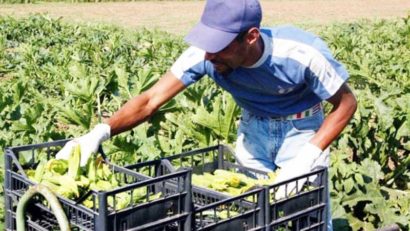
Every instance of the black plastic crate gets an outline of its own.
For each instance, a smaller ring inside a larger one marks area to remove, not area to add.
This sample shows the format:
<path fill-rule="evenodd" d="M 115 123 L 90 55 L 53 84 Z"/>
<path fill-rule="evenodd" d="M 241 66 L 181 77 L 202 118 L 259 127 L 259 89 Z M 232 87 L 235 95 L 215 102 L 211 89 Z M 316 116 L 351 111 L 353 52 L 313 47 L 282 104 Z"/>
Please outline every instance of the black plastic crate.
<path fill-rule="evenodd" d="M 326 230 L 326 210 L 328 205 L 326 203 L 327 187 L 327 168 L 318 170 L 277 184 L 273 184 L 262 189 L 258 189 L 242 195 L 234 197 L 209 189 L 192 185 L 193 200 L 195 204 L 194 214 L 195 222 L 195 228 L 199 230 L 257 230 L 266 228 L 268 230 Z M 226 169 L 231 171 L 243 173 L 249 176 L 267 177 L 267 173 L 262 171 L 242 166 L 237 164 L 232 150 L 224 144 L 191 151 L 163 158 L 162 160 L 157 160 L 136 164 L 128 167 L 134 170 L 148 175 L 152 177 L 163 174 L 174 172 L 179 168 L 188 167 L 193 168 L 193 173 L 200 174 L 207 172 L 211 172 L 217 169 Z M 300 183 L 303 181 L 305 185 L 302 190 L 291 194 L 287 192 L 285 198 L 277 199 L 273 196 L 279 187 L 286 187 L 290 184 Z M 219 219 L 215 212 L 213 216 L 209 216 L 209 212 L 220 210 L 222 210 L 233 203 L 242 211 L 238 216 L 234 216 L 224 219 Z M 253 194 L 254 200 L 246 200 L 249 196 Z M 200 215 L 205 212 L 208 212 L 207 216 Z M 263 192 L 264 198 L 260 196 Z M 259 218 L 262 214 L 264 218 Z"/>
<path fill-rule="evenodd" d="M 268 176 L 266 172 L 251 168 L 250 168 L 237 164 L 232 150 L 227 145 L 218 145 L 209 147 L 186 152 L 170 156 L 164 158 L 168 172 L 175 172 L 179 169 L 186 168 L 192 168 L 193 174 L 202 174 L 206 172 L 212 172 L 218 169 L 228 170 L 232 172 L 241 173 L 251 177 L 267 178 Z M 220 201 L 222 199 L 233 197 L 224 193 L 205 188 L 192 185 L 193 191 L 193 199 L 196 205 L 206 205 L 212 202 Z M 213 198 L 209 198 L 210 193 Z"/>
<path fill-rule="evenodd" d="M 265 210 L 265 189 L 261 187 L 238 196 L 233 196 L 207 188 L 192 185 L 192 197 L 195 208 L 193 216 L 194 220 L 193 229 L 200 230 L 256 230 L 263 229 L 264 225 Z M 202 174 L 206 172 L 212 172 L 217 169 L 222 169 L 253 176 L 258 175 L 262 177 L 267 177 L 267 173 L 235 164 L 235 159 L 230 148 L 224 145 L 217 145 L 170 156 L 164 158 L 126 166 L 127 168 L 146 175 L 153 177 L 174 172 L 182 168 L 192 168 L 193 174 Z M 229 216 L 221 217 L 220 213 L 230 213 Z"/>
<path fill-rule="evenodd" d="M 264 207 L 265 188 L 257 188 L 237 196 L 235 196 L 195 208 L 193 214 L 195 230 L 210 230 L 214 231 L 235 230 L 265 230 L 264 219 L 265 212 Z"/>
<path fill-rule="evenodd" d="M 283 182 L 266 187 L 266 192 L 265 196 L 266 208 L 265 207 L 266 215 L 265 220 L 267 230 L 327 230 L 327 207 L 328 205 L 326 200 L 328 192 L 327 175 L 327 168 L 322 168 Z M 299 191 L 295 191 L 289 192 L 289 184 L 304 184 L 303 188 Z M 282 198 L 275 198 L 275 194 L 279 189 L 281 187 L 285 189 L 285 196 Z"/>
<path fill-rule="evenodd" d="M 113 190 L 96 192 L 91 190 L 89 196 L 99 204 L 98 209 L 95 205 L 90 209 L 75 201 L 57 196 L 65 212 L 73 230 L 96 230 L 101 231 L 110 230 L 188 230 L 191 226 L 191 210 L 192 206 L 191 193 L 190 170 L 183 169 L 180 171 L 152 178 L 112 164 L 107 161 L 115 176 L 123 185 Z M 5 184 L 6 230 L 16 230 L 15 210 L 19 199 L 27 190 L 34 183 L 28 179 L 24 171 L 26 166 L 35 166 L 38 161 L 38 154 L 46 155 L 48 159 L 54 156 L 68 140 L 40 144 L 5 148 Z M 26 225 L 28 230 L 51 230 L 56 228 L 57 223 L 50 209 L 38 201 L 30 205 L 26 214 Z M 160 197 L 141 204 L 132 203 L 122 209 L 116 209 L 116 197 L 119 193 L 126 192 L 133 196 L 133 191 L 145 187 L 147 200 L 150 193 L 161 193 Z M 114 207 L 109 207 L 107 202 L 111 199 Z M 173 187 L 168 189 L 169 182 L 172 182 Z M 25 163 L 25 167 L 20 161 Z"/>

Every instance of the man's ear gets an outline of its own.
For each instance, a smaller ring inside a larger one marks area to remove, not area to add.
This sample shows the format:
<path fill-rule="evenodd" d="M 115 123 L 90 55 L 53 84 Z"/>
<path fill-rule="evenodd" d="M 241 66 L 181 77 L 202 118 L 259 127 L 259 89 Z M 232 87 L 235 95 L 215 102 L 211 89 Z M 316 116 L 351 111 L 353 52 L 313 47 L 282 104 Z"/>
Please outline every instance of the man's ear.
<path fill-rule="evenodd" d="M 259 28 L 255 27 L 253 27 L 249 29 L 246 37 L 246 42 L 251 45 L 257 42 L 260 36 L 260 32 Z"/>

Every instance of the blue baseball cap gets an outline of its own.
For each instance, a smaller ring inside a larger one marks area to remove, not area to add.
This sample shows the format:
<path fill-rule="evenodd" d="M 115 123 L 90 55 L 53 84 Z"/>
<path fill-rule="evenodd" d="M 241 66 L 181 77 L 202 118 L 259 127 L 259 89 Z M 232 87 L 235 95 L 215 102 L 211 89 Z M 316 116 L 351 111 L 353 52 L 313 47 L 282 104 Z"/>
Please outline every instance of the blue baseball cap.
<path fill-rule="evenodd" d="M 216 53 L 222 50 L 232 42 L 239 33 L 252 27 L 259 27 L 262 17 L 261 7 L 258 0 L 207 0 L 200 22 L 191 30 L 185 38 L 185 41 L 191 45 L 210 53 Z"/>

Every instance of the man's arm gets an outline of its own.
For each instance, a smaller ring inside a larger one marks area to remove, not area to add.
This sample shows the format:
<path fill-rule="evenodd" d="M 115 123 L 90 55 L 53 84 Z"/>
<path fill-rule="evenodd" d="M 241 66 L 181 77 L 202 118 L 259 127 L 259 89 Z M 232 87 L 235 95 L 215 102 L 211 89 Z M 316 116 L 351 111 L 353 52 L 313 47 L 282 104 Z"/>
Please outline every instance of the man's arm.
<path fill-rule="evenodd" d="M 81 150 L 81 158 L 80 165 L 85 166 L 88 160 L 89 156 L 96 152 L 100 144 L 111 137 L 122 132 L 130 129 L 145 121 L 154 113 L 166 102 L 183 90 L 185 86 L 182 81 L 181 81 L 170 72 L 167 72 L 155 85 L 148 90 L 130 100 L 124 105 L 110 118 L 104 123 L 98 124 L 88 133 L 80 137 L 74 139 L 66 143 L 62 149 L 57 153 L 56 158 L 59 159 L 67 159 L 69 158 L 74 147 L 80 144 Z"/>
<path fill-rule="evenodd" d="M 344 83 L 336 93 L 336 94 L 329 98 L 327 101 L 333 105 L 333 109 L 331 111 L 326 117 L 322 125 L 316 134 L 309 142 L 322 149 L 320 150 L 325 150 L 339 135 L 351 119 L 357 108 L 357 103 L 356 99 L 354 95 L 346 83 Z"/>
<path fill-rule="evenodd" d="M 115 135 L 133 128 L 134 127 L 145 121 L 151 116 L 164 104 L 184 89 L 185 85 L 170 72 L 165 73 L 157 83 L 148 90 L 130 100 L 125 104 L 111 117 L 106 122 L 111 128 L 111 136 Z"/>

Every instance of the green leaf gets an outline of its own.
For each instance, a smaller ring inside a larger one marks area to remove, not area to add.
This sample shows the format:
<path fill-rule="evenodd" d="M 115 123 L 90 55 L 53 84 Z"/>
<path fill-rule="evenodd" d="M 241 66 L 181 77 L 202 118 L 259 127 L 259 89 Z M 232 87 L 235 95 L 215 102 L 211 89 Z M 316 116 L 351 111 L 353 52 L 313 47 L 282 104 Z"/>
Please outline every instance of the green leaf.
<path fill-rule="evenodd" d="M 383 179 L 384 178 L 384 174 L 382 170 L 381 171 L 381 166 L 375 161 L 372 160 L 368 158 L 368 159 L 363 160 L 360 165 L 361 165 L 360 171 L 362 175 L 364 175 L 370 177 L 374 182 L 378 182 L 378 181 Z"/>
<path fill-rule="evenodd" d="M 379 218 L 381 222 L 379 227 L 382 227 L 393 224 L 400 224 L 404 225 L 409 223 L 406 217 L 400 215 L 400 214 L 398 210 L 391 207 L 387 204 L 385 199 L 381 197 L 377 198 L 374 198 L 373 203 L 371 204 L 367 204 L 365 207 L 364 211 L 368 212 L 373 214 Z"/>
<path fill-rule="evenodd" d="M 331 215 L 333 219 L 342 218 L 344 218 L 346 214 L 346 212 L 344 208 L 341 204 L 340 197 L 336 197 L 338 198 L 331 198 L 331 207 L 332 211 Z"/>
<path fill-rule="evenodd" d="M 344 181 L 344 186 L 345 192 L 349 194 L 353 189 L 354 187 L 355 182 L 354 182 L 352 178 L 349 178 Z"/>
<path fill-rule="evenodd" d="M 353 231 L 366 230 L 374 230 L 376 229 L 373 225 L 372 223 L 363 221 L 355 217 L 351 214 L 349 214 L 347 215 L 348 221 Z"/>
<path fill-rule="evenodd" d="M 192 118 L 193 122 L 199 124 L 204 127 L 211 129 L 213 133 L 222 138 L 224 142 L 231 143 L 231 134 L 235 132 L 233 132 L 233 126 L 236 120 L 239 113 L 239 109 L 233 100 L 231 96 L 227 95 L 223 95 L 223 99 L 217 99 L 213 102 L 212 106 L 213 110 L 209 113 L 204 105 L 203 105 L 196 110 L 196 114 Z"/>
<path fill-rule="evenodd" d="M 67 92 L 71 95 L 84 101 L 85 102 L 94 102 L 97 94 L 97 90 L 99 86 L 99 82 L 100 83 L 98 78 L 83 78 L 85 79 L 80 79 L 75 82 L 65 82 L 64 87 Z"/>
<path fill-rule="evenodd" d="M 129 75 L 125 68 L 125 66 L 121 64 L 117 63 L 116 63 L 114 67 L 115 72 L 117 79 L 120 91 L 121 96 L 128 99 L 132 98 L 132 96 L 130 92 L 130 84 Z"/>
<path fill-rule="evenodd" d="M 92 110 L 91 112 L 92 109 L 89 104 L 85 104 L 85 110 L 74 109 L 66 106 L 62 106 L 58 105 L 59 112 L 57 113 L 61 116 L 61 120 L 66 123 L 71 124 L 79 125 L 86 129 L 89 129 L 91 124 Z"/>
<path fill-rule="evenodd" d="M 20 81 L 14 84 L 12 90 L 13 88 L 13 99 L 16 104 L 22 100 L 25 93 L 27 89 L 27 85 Z"/>
<path fill-rule="evenodd" d="M 80 80 L 83 79 L 87 79 L 87 73 L 85 65 L 82 64 L 78 62 L 71 62 L 68 68 L 69 70 L 69 74 L 74 78 L 72 79 L 76 79 Z"/>
<path fill-rule="evenodd" d="M 342 201 L 342 205 L 346 205 L 352 208 L 358 204 L 360 202 L 370 202 L 371 200 L 371 198 L 367 195 L 364 193 L 360 191 L 356 191 L 351 195 L 349 195 L 343 196 Z"/>
<path fill-rule="evenodd" d="M 360 186 L 364 186 L 365 184 L 363 178 L 364 177 L 360 174 L 356 174 L 358 173 L 354 174 L 354 178 L 358 185 L 359 184 Z"/>

